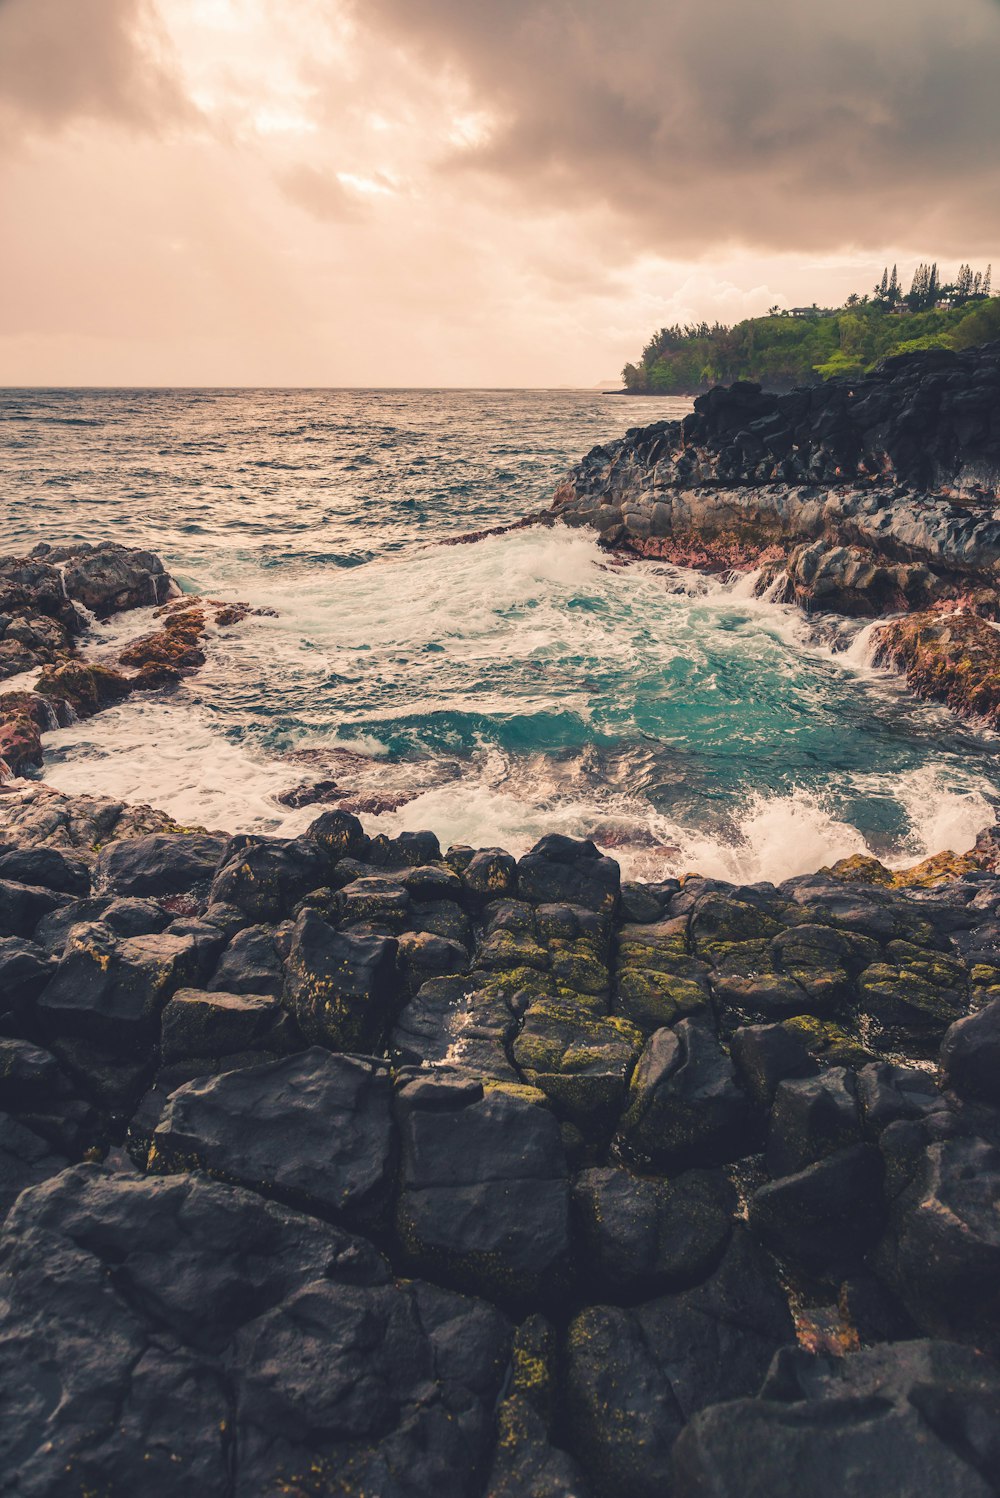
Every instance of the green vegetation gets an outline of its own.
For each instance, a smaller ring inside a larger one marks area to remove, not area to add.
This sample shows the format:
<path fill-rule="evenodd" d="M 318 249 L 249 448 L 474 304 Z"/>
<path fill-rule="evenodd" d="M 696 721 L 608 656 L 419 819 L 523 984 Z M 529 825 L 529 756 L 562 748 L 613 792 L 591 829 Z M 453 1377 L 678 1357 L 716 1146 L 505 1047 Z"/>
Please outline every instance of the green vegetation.
<path fill-rule="evenodd" d="M 626 364 L 622 378 L 629 392 L 651 394 L 694 394 L 739 379 L 755 380 L 770 389 L 785 389 L 838 376 L 856 376 L 890 355 L 935 348 L 959 350 L 1000 339 L 1000 296 L 990 297 L 990 269 L 979 273 L 963 264 L 954 283 L 942 284 L 936 264 L 917 266 L 909 292 L 903 293 L 896 266 L 886 270 L 870 296 L 851 295 L 839 309 L 797 308 L 790 312 L 773 307 L 765 317 L 745 320 L 733 327 L 708 323 L 662 328 L 646 346 L 639 364 Z"/>

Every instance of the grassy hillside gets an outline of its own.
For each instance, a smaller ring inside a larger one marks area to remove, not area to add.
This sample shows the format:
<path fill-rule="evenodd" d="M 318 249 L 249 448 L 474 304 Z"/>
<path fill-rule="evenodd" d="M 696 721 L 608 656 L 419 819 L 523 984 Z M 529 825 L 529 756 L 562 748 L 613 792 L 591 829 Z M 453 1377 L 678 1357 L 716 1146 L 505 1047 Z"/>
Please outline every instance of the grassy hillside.
<path fill-rule="evenodd" d="M 830 312 L 812 308 L 801 315 L 779 312 L 742 322 L 733 327 L 701 325 L 661 329 L 648 343 L 638 364 L 626 364 L 622 377 L 627 390 L 634 393 L 697 394 L 715 385 L 741 379 L 754 380 L 771 389 L 785 389 L 840 375 L 859 374 L 890 354 L 929 348 L 960 349 L 1000 339 L 1000 300 L 1000 296 L 969 299 L 960 304 L 916 311 L 852 297 L 848 305 Z"/>

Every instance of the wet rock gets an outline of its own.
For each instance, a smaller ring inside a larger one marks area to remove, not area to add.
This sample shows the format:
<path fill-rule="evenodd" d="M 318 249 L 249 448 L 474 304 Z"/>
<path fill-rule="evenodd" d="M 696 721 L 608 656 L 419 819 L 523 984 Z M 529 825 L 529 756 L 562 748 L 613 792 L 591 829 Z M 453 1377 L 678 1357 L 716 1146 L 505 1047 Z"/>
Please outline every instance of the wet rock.
<path fill-rule="evenodd" d="M 637 1153 L 669 1168 L 717 1164 L 742 1157 L 753 1149 L 746 1096 L 736 1083 L 732 1063 L 711 1032 L 693 1020 L 681 1020 L 673 1030 L 659 1029 L 648 1041 L 632 1077 L 630 1105 L 622 1121 L 623 1136 Z"/>
<path fill-rule="evenodd" d="M 162 1014 L 161 1053 L 165 1063 L 191 1058 L 221 1058 L 234 1053 L 258 1050 L 278 1052 L 295 1048 L 296 1032 L 277 998 L 259 995 L 226 993 L 184 988 L 177 991 L 165 1006 Z"/>
<path fill-rule="evenodd" d="M 860 1141 L 861 1135 L 856 1078 L 844 1068 L 830 1068 L 818 1076 L 781 1081 L 777 1087 L 769 1122 L 765 1156 L 767 1168 L 772 1178 L 793 1174 L 814 1162 Z"/>
<path fill-rule="evenodd" d="M 20 1121 L 0 1111 L 0 1223 L 5 1218 L 21 1192 L 46 1180 L 60 1171 L 70 1162 L 64 1157 L 54 1152 L 47 1141 Z"/>
<path fill-rule="evenodd" d="M 946 613 L 930 612 L 911 614 L 878 627 L 873 663 L 902 670 L 911 689 L 921 696 L 943 702 L 955 710 L 996 726 L 1000 720 L 1000 638 L 987 622 L 971 611 Z"/>
<path fill-rule="evenodd" d="M 944 1109 L 946 1105 L 932 1078 L 925 1072 L 888 1063 L 871 1063 L 858 1073 L 858 1092 L 863 1130 L 867 1138 L 875 1141 L 884 1129 L 898 1120 L 914 1120 Z"/>
<path fill-rule="evenodd" d="M 464 888 L 474 897 L 484 903 L 491 901 L 515 896 L 517 888 L 516 862 L 509 854 L 499 849 L 486 849 L 475 852 L 462 869 L 461 878 Z"/>
<path fill-rule="evenodd" d="M 57 548 L 47 554 L 45 561 L 61 569 L 61 582 L 68 597 L 81 603 L 100 618 L 108 617 L 112 613 L 163 601 L 170 587 L 170 580 L 159 557 L 151 552 L 127 548 L 111 542 L 103 542 L 93 546 L 77 544 L 70 548 Z"/>
<path fill-rule="evenodd" d="M 211 879 L 227 844 L 225 837 L 208 834 L 152 834 L 141 838 L 118 840 L 99 854 L 94 872 L 96 887 L 124 896 L 159 897 L 184 893 Z"/>
<path fill-rule="evenodd" d="M 672 1449 L 684 1424 L 708 1405 L 755 1394 L 777 1349 L 794 1338 L 791 1319 L 772 1266 L 744 1228 L 738 1228 L 715 1275 L 696 1288 L 651 1301 L 632 1310 L 603 1306 L 589 1306 L 574 1319 L 568 1331 L 567 1422 L 570 1449 L 580 1462 L 600 1497 L 660 1498 L 670 1490 Z"/>
<path fill-rule="evenodd" d="M 0 827 L 5 843 L 38 847 L 56 847 L 88 863 L 93 861 L 101 847 L 119 837 L 131 837 L 164 830 L 175 830 L 173 820 L 165 813 L 140 804 L 129 805 L 107 798 L 61 793 L 47 785 L 29 782 L 8 791 L 0 800 Z"/>
<path fill-rule="evenodd" d="M 720 1404 L 697 1414 L 676 1443 L 673 1491 L 677 1498 L 796 1498 L 807 1492 L 819 1498 L 841 1498 L 860 1478 L 866 1489 L 889 1498 L 922 1498 L 945 1493 L 961 1498 L 987 1498 L 995 1491 L 991 1478 L 1000 1459 L 1000 1370 L 981 1354 L 946 1342 L 916 1341 L 867 1349 L 838 1360 L 789 1349 L 779 1353 L 759 1397 Z"/>
<path fill-rule="evenodd" d="M 756 1107 L 761 1110 L 770 1110 L 779 1083 L 786 1079 L 815 1075 L 818 1067 L 802 1033 L 789 1026 L 779 1024 L 740 1026 L 733 1035 L 730 1044 L 731 1056 L 739 1081 Z"/>
<path fill-rule="evenodd" d="M 443 1281 L 521 1305 L 558 1288 L 564 1275 L 570 1242 L 567 1166 L 558 1124 L 539 1092 L 515 1085 L 484 1083 L 465 1073 L 444 1068 L 424 1072 L 406 1067 L 398 1076 L 397 1109 L 401 1142 L 400 1188 L 397 1205 L 397 1232 L 411 1261 Z"/>
<path fill-rule="evenodd" d="M 731 1233 L 737 1193 L 721 1171 L 690 1171 L 671 1179 L 639 1176 L 619 1166 L 594 1167 L 580 1173 L 573 1185 L 574 1228 L 578 1240 L 587 1290 L 595 1298 L 657 1294 L 696 1283 L 706 1276 L 721 1256 Z"/>
<path fill-rule="evenodd" d="M 42 947 L 24 939 L 13 937 L 0 937 L 0 1028 L 6 1016 L 12 1021 L 19 1021 L 28 1012 L 52 975 L 53 967 L 47 953 Z"/>
<path fill-rule="evenodd" d="M 279 1491 L 320 1474 L 367 1491 L 408 1498 L 432 1491 L 446 1498 L 466 1498 L 488 1458 L 493 1407 L 507 1366 L 511 1327 L 492 1307 L 417 1283 L 393 1284 L 377 1255 L 362 1241 L 233 1187 L 189 1177 L 161 1180 L 109 1176 L 95 1167 L 79 1167 L 22 1199 L 6 1234 L 2 1260 L 9 1292 L 3 1313 L 18 1335 L 0 1337 L 0 1386 L 10 1417 L 0 1461 L 22 1491 L 52 1492 L 91 1489 L 112 1473 L 123 1491 L 170 1498 L 182 1487 L 206 1497 Z"/>
<path fill-rule="evenodd" d="M 197 937 L 161 934 L 117 939 L 103 922 L 73 927 L 57 970 L 38 1001 L 38 1015 L 49 1033 L 59 1036 L 73 1036 L 101 1044 L 119 1055 L 143 1055 L 154 1039 L 162 1007 L 178 988 L 196 983 L 202 971 L 202 958 Z"/>
<path fill-rule="evenodd" d="M 263 925 L 244 927 L 235 933 L 220 958 L 208 986 L 212 990 L 238 994 L 260 994 L 278 996 L 281 992 L 284 980 L 283 964 L 275 943 L 275 927 Z"/>
<path fill-rule="evenodd" d="M 648 1034 L 707 1008 L 709 1003 L 708 965 L 688 955 L 686 938 L 687 919 L 680 918 L 647 926 L 627 924 L 622 927 L 618 944 L 616 982 L 616 1009 Z"/>
<path fill-rule="evenodd" d="M 548 1094 L 560 1112 L 583 1129 L 615 1121 L 625 1100 L 629 1079 L 643 1046 L 642 1031 L 619 1016 L 609 1017 L 589 1011 L 580 1000 L 542 998 L 532 1002 L 512 1046 L 512 1057 L 527 1082 Z"/>
<path fill-rule="evenodd" d="M 621 887 L 621 903 L 624 922 L 645 925 L 659 922 L 663 914 L 664 902 L 663 897 L 646 885 L 632 881 L 625 881 Z"/>
<path fill-rule="evenodd" d="M 315 844 L 331 867 L 342 857 L 364 859 L 371 841 L 365 833 L 358 818 L 344 811 L 332 810 L 322 814 L 310 824 L 306 836 Z"/>
<path fill-rule="evenodd" d="M 367 1222 L 381 1209 L 391 1180 L 393 1145 L 390 1074 L 386 1065 L 365 1058 L 336 1055 L 315 1047 L 294 1056 L 191 1081 L 173 1092 L 154 1134 L 150 1163 L 157 1171 L 198 1168 L 321 1217 Z"/>
<path fill-rule="evenodd" d="M 758 1188 L 750 1199 L 749 1220 L 751 1227 L 776 1254 L 808 1273 L 836 1283 L 857 1268 L 866 1250 L 873 1245 L 882 1230 L 884 1215 L 882 1197 L 883 1165 L 877 1149 L 860 1143 L 841 1150 Z"/>
<path fill-rule="evenodd" d="M 0 879 L 0 936 L 30 938 L 44 915 L 67 904 L 69 897 L 59 895 L 45 888 L 23 884 L 8 879 Z"/>
<path fill-rule="evenodd" d="M 81 861 L 65 854 L 54 848 L 15 846 L 0 848 L 0 879 L 26 884 L 77 897 L 88 896 L 90 889 L 90 876 L 86 865 Z"/>
<path fill-rule="evenodd" d="M 96 664 L 79 661 L 72 661 L 56 666 L 46 667 L 38 678 L 35 689 L 40 696 L 69 705 L 78 718 L 88 718 L 108 707 L 116 705 L 130 695 L 132 687 L 126 677 L 114 669 Z"/>
<path fill-rule="evenodd" d="M 961 1094 L 1000 1108 L 1000 1000 L 995 1000 L 976 1013 L 968 1016 L 951 1025 L 945 1035 L 941 1050 L 941 1065 L 949 1085 Z"/>
<path fill-rule="evenodd" d="M 314 911 L 306 909 L 299 916 L 292 935 L 283 998 L 307 1041 L 336 1050 L 374 1050 L 389 1025 L 391 1007 L 396 993 L 396 942 L 390 938 L 336 932 Z"/>
<path fill-rule="evenodd" d="M 936 952 L 913 956 L 896 964 L 880 963 L 867 968 L 858 979 L 860 1013 L 872 1022 L 883 1044 L 900 1049 L 912 1056 L 930 1056 L 937 1050 L 946 1029 L 965 1012 L 968 1004 L 964 972 L 960 965 Z"/>
<path fill-rule="evenodd" d="M 878 1253 L 878 1271 L 920 1328 L 927 1333 L 972 1343 L 996 1354 L 1000 1353 L 1000 1220 L 996 1211 L 1000 1193 L 1000 1149 L 979 1138 L 952 1138 L 930 1144 L 916 1153 L 911 1179 L 893 1200 L 888 1228 Z M 893 1148 L 891 1136 L 908 1125 L 898 1124 L 886 1131 L 883 1148 Z"/>
<path fill-rule="evenodd" d="M 559 834 L 552 834 L 540 840 L 517 864 L 518 890 L 521 898 L 535 904 L 560 904 L 577 905 L 610 917 L 616 909 L 620 887 L 620 869 L 614 860 L 603 857 L 593 843 L 569 838 Z"/>
<path fill-rule="evenodd" d="M 554 1445 L 540 1415 L 523 1396 L 514 1393 L 502 1402 L 497 1413 L 497 1446 L 486 1490 L 486 1498 L 587 1498 L 590 1490 L 579 1466 L 569 1454 Z"/>
<path fill-rule="evenodd" d="M 243 911 L 250 921 L 255 923 L 279 921 L 287 916 L 301 897 L 324 883 L 324 860 L 316 844 L 307 838 L 286 840 L 239 837 L 230 841 L 211 886 L 209 902 L 232 905 Z"/>
<path fill-rule="evenodd" d="M 493 974 L 474 972 L 465 977 L 434 978 L 424 983 L 401 1012 L 391 1037 L 390 1054 L 402 1065 L 449 1063 L 481 1078 L 486 1076 L 514 1083 L 521 1080 L 506 1050 L 516 1028 L 516 1017 L 503 982 Z"/>
<path fill-rule="evenodd" d="M 448 938 L 423 931 L 403 932 L 398 941 L 398 956 L 405 983 L 410 992 L 415 994 L 426 981 L 433 978 L 464 972 L 469 966 L 469 954 L 463 945 Z"/>

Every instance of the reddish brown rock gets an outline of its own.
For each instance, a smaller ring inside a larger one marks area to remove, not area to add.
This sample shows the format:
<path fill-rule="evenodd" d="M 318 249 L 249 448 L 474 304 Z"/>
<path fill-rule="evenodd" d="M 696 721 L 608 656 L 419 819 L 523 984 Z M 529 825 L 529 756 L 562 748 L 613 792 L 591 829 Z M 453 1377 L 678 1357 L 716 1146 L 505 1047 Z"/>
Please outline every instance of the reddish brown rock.
<path fill-rule="evenodd" d="M 895 668 L 905 675 L 908 685 L 922 697 L 942 702 L 964 716 L 981 718 L 992 728 L 1000 727 L 1000 634 L 975 613 L 964 611 L 949 613 L 927 611 L 891 621 L 877 630 L 874 664 Z"/>

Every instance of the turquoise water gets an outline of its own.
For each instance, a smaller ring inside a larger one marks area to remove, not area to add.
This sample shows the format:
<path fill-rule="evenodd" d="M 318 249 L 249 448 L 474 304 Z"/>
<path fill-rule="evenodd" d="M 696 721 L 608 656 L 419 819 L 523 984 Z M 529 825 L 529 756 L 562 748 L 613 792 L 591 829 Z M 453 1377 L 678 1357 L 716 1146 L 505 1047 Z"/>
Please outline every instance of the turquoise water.
<path fill-rule="evenodd" d="M 946 711 L 913 702 L 893 676 L 870 670 L 856 625 L 817 620 L 755 597 L 746 579 L 722 583 L 652 562 L 620 566 L 600 552 L 589 532 L 533 528 L 454 547 L 441 541 L 517 519 L 546 503 L 567 464 L 628 426 L 684 413 L 686 402 L 655 398 L 626 401 L 590 392 L 67 391 L 5 393 L 0 397 L 6 482 L 0 546 L 15 551 L 39 540 L 112 539 L 155 547 L 185 588 L 270 606 L 278 617 L 249 621 L 212 641 L 208 668 L 173 694 L 137 701 L 49 737 L 46 777 L 59 786 L 144 800 L 211 827 L 298 830 L 316 813 L 276 799 L 307 780 L 332 778 L 372 831 L 432 826 L 444 840 L 523 848 L 546 830 L 593 835 L 634 873 L 652 877 L 695 867 L 731 877 L 780 877 L 865 849 L 899 862 L 972 841 L 1000 794 L 994 738 L 963 727 Z M 149 625 L 141 612 L 95 631 L 96 652 Z"/>

